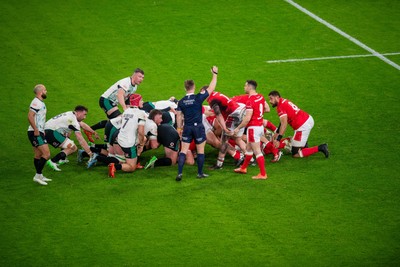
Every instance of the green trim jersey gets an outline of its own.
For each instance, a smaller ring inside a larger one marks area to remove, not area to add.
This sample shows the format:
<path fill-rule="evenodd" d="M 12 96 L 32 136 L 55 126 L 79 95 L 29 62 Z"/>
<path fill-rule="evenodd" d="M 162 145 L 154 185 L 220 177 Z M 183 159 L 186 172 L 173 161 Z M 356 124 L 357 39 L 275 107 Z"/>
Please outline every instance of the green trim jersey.
<path fill-rule="evenodd" d="M 73 111 L 70 111 L 63 113 L 56 116 L 46 122 L 45 127 L 46 130 L 52 130 L 56 131 L 65 136 L 70 135 L 68 134 L 72 131 L 79 132 L 81 128 L 79 123 Z"/>
<path fill-rule="evenodd" d="M 137 85 L 132 85 L 131 81 L 131 77 L 127 77 L 122 79 L 118 81 L 102 94 L 101 96 L 107 99 L 116 106 L 118 103 L 117 94 L 119 90 L 119 89 L 123 89 L 125 91 L 124 94 L 125 100 L 131 94 L 135 93 L 137 89 Z"/>
<path fill-rule="evenodd" d="M 122 115 L 122 125 L 119 132 L 118 137 L 118 143 L 121 147 L 128 148 L 135 146 L 137 144 L 138 130 L 138 125 L 145 125 L 146 116 L 144 111 L 139 109 L 135 107 L 136 108 L 130 108 L 126 109 Z"/>
<path fill-rule="evenodd" d="M 158 134 L 157 129 L 157 125 L 153 120 L 149 119 L 147 119 L 145 123 L 145 127 L 144 128 L 145 132 L 145 136 L 150 140 L 157 140 L 157 136 Z"/>
<path fill-rule="evenodd" d="M 36 126 L 40 132 L 44 133 L 46 119 L 46 115 L 47 111 L 45 103 L 41 100 L 36 97 L 32 100 L 32 101 L 30 105 L 30 110 L 34 112 L 35 114 L 35 122 Z M 29 124 L 28 131 L 34 131 L 33 127 L 30 125 Z"/>

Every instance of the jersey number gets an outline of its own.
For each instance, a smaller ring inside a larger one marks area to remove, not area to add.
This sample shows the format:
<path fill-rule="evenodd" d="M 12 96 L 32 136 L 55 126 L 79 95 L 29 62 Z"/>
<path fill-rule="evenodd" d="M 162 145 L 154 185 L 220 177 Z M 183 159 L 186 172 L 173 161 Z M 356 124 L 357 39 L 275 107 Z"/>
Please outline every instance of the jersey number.
<path fill-rule="evenodd" d="M 124 118 L 125 122 L 122 127 L 123 129 L 125 127 L 128 122 L 130 118 L 125 118 L 127 117 Z"/>
<path fill-rule="evenodd" d="M 293 109 L 296 113 L 301 110 L 296 106 L 296 105 L 289 101 L 288 103 Z"/>

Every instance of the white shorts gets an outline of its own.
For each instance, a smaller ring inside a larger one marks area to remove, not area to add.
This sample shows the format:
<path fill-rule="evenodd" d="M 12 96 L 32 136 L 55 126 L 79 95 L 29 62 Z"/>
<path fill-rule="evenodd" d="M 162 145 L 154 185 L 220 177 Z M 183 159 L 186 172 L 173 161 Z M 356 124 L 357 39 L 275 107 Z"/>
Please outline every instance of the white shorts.
<path fill-rule="evenodd" d="M 239 105 L 239 107 L 227 117 L 226 122 L 226 126 L 228 130 L 232 131 L 238 126 L 239 126 L 242 121 L 245 114 L 246 109 L 244 104 L 240 103 L 238 103 Z M 239 137 L 243 135 L 244 131 L 244 127 L 240 129 L 236 136 Z"/>
<path fill-rule="evenodd" d="M 291 141 L 292 147 L 304 147 L 306 144 L 311 131 L 314 126 L 314 121 L 311 115 L 310 115 L 308 119 L 301 127 L 294 131 L 294 136 L 293 136 Z"/>
<path fill-rule="evenodd" d="M 62 144 L 59 146 L 64 149 L 70 148 L 74 146 L 75 146 L 74 141 L 68 138 L 66 138 Z"/>
<path fill-rule="evenodd" d="M 202 122 L 204 126 L 205 130 L 205 132 L 206 134 L 214 129 L 213 128 L 213 127 L 208 120 L 207 120 L 205 115 L 203 113 L 202 118 Z"/>
<path fill-rule="evenodd" d="M 256 143 L 260 142 L 260 137 L 264 135 L 264 127 L 262 126 L 249 126 L 247 129 L 247 143 Z"/>

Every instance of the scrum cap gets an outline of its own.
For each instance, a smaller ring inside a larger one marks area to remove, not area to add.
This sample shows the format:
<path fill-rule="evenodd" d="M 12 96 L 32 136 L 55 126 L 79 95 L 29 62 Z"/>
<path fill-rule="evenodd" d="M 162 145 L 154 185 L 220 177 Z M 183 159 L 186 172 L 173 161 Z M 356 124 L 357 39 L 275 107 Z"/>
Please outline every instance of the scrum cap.
<path fill-rule="evenodd" d="M 135 107 L 139 107 L 139 104 L 142 99 L 142 96 L 139 94 L 131 94 L 130 97 L 129 101 L 131 106 Z"/>

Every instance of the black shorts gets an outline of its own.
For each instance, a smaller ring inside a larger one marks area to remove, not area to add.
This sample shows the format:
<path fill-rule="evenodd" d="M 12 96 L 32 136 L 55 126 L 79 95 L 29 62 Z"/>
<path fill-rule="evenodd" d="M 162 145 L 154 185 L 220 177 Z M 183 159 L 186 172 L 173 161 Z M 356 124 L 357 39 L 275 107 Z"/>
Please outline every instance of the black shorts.
<path fill-rule="evenodd" d="M 182 142 L 189 143 L 191 143 L 194 138 L 195 145 L 196 144 L 200 144 L 206 141 L 206 135 L 204 126 L 201 122 L 199 125 L 193 126 L 184 125 L 182 135 Z"/>
<path fill-rule="evenodd" d="M 125 158 L 130 159 L 138 158 L 137 157 L 137 147 L 135 146 L 128 148 L 121 147 L 121 148 L 124 153 Z"/>
<path fill-rule="evenodd" d="M 66 140 L 66 137 L 59 133 L 59 132 L 52 130 L 47 129 L 46 131 L 45 129 L 47 139 L 49 143 L 50 144 L 55 148 L 56 148 L 60 147 L 62 143 Z"/>
<path fill-rule="evenodd" d="M 179 149 L 179 145 L 180 137 L 178 133 L 174 127 L 168 124 L 162 124 L 160 125 L 159 125 L 157 130 L 158 132 L 157 141 L 165 147 L 166 147 L 174 151 L 178 151 Z"/>
<path fill-rule="evenodd" d="M 33 147 L 38 147 L 42 145 L 47 144 L 47 141 L 43 132 L 38 132 L 41 134 L 38 136 L 34 136 L 34 131 L 28 131 L 28 137 Z"/>
<path fill-rule="evenodd" d="M 119 109 L 118 109 L 111 114 L 109 115 L 106 113 L 110 110 L 115 107 L 119 107 L 116 105 L 115 105 L 112 103 L 107 99 L 103 97 L 100 97 L 99 101 L 99 105 L 103 110 L 106 114 L 109 120 L 116 117 L 120 115 L 121 115 L 121 113 Z"/>
<path fill-rule="evenodd" d="M 104 135 L 104 142 L 107 143 L 111 143 L 112 136 L 113 136 L 116 131 L 118 131 L 118 129 L 108 120 L 105 126 Z"/>
<path fill-rule="evenodd" d="M 117 139 L 119 133 L 119 129 L 116 129 L 111 135 L 108 140 L 110 145 L 118 144 Z"/>

